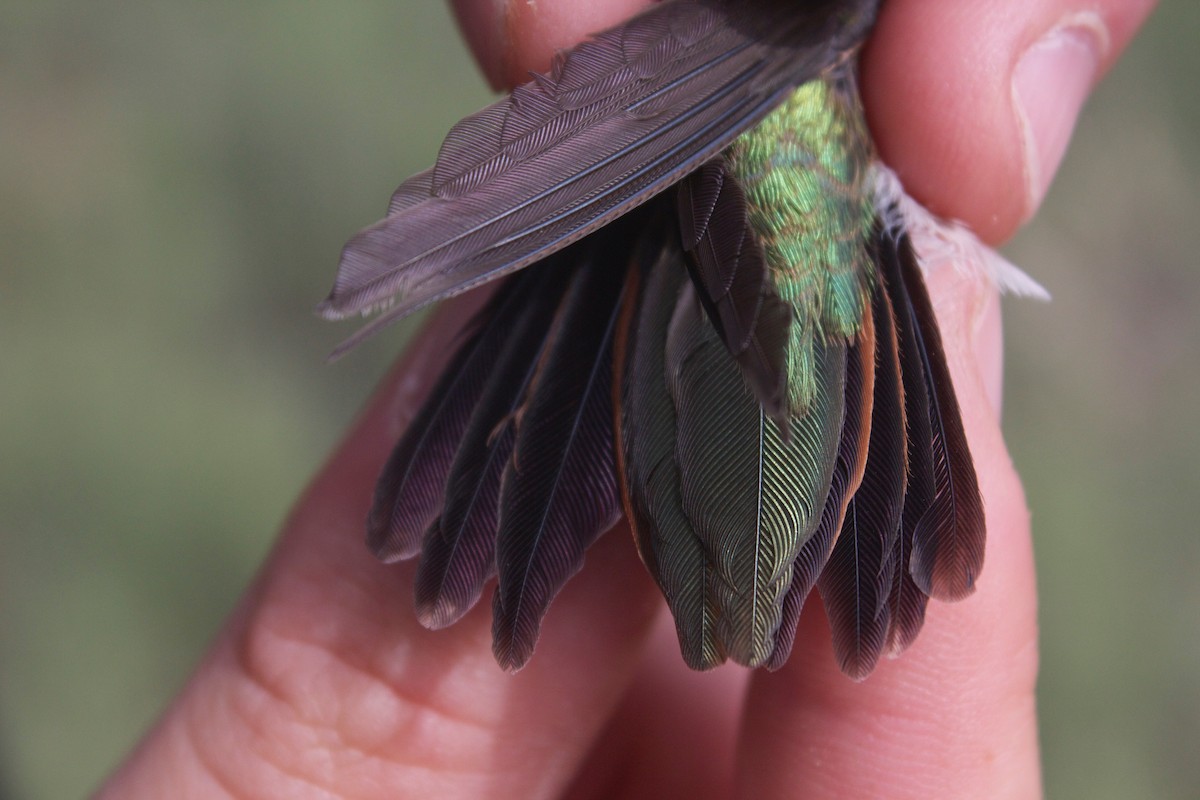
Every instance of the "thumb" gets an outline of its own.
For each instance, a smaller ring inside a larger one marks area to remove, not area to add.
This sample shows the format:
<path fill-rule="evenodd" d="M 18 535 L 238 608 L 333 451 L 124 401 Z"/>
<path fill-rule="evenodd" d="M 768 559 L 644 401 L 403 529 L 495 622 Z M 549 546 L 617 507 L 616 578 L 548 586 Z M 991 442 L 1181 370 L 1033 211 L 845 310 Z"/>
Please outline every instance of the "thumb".
<path fill-rule="evenodd" d="M 887 0 L 862 60 L 862 90 L 871 126 L 884 161 L 898 172 L 907 190 L 938 215 L 964 221 L 984 239 L 995 244 L 1006 239 L 1036 212 L 1064 155 L 1078 115 L 1096 81 L 1111 66 L 1155 4 L 1154 0 L 1010 0 L 963 3 L 958 0 Z"/>

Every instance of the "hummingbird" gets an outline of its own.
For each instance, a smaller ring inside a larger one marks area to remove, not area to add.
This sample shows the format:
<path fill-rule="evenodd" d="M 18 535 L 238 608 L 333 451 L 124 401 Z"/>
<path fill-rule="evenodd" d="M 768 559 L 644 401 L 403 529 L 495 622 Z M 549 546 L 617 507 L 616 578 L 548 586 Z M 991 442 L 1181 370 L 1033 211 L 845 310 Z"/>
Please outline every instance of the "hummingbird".
<path fill-rule="evenodd" d="M 922 256 L 939 247 L 965 257 L 985 249 L 965 228 L 936 220 L 905 195 L 896 176 L 878 161 L 857 88 L 857 57 L 882 0 L 672 0 L 559 54 L 549 70 L 451 128 L 432 167 L 400 184 L 384 217 L 345 244 L 333 289 L 317 312 L 330 320 L 382 312 L 337 350 L 335 356 L 417 309 L 496 280 L 497 291 L 464 327 L 456 352 L 382 469 L 367 521 L 367 545 L 385 563 L 419 557 L 414 602 L 421 624 L 436 630 L 456 622 L 477 603 L 493 577 L 493 653 L 503 669 L 518 670 L 532 656 L 543 617 L 564 583 L 581 569 L 587 548 L 625 514 L 641 558 L 673 613 L 683 660 L 697 670 L 726 662 L 776 669 L 789 657 L 801 609 L 814 590 L 821 593 L 840 669 L 856 680 L 910 645 L 921 629 L 929 600 L 959 600 L 972 593 L 984 562 L 986 516 L 921 265 Z M 1036 294 L 1028 279 L 993 254 L 996 280 Z"/>

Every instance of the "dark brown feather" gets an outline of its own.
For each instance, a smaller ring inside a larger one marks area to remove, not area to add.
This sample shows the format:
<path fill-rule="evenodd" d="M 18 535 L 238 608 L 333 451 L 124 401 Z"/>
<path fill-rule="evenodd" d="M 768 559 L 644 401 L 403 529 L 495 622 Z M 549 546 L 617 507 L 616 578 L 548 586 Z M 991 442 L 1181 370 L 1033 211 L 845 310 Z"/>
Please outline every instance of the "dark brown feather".
<path fill-rule="evenodd" d="M 924 437 L 929 425 L 919 419 L 927 407 L 923 379 L 923 368 L 906 371 L 901 368 L 900 339 L 890 295 L 885 292 L 881 299 L 886 305 L 886 312 L 892 323 L 888 341 L 880 350 L 880 357 L 887 361 L 889 370 L 901 378 L 896 385 L 902 395 L 901 411 L 905 416 L 906 441 L 907 483 L 899 535 L 895 538 L 889 559 L 891 564 L 892 584 L 887 601 L 889 610 L 887 640 L 887 651 L 894 656 L 910 645 L 922 627 L 928 598 L 913 582 L 909 570 L 915 523 L 928 507 L 931 496 L 932 474 L 928 460 L 929 451 Z M 910 415 L 917 421 L 909 426 Z"/>
<path fill-rule="evenodd" d="M 786 421 L 787 356 L 788 330 L 792 317 L 790 306 L 779 297 L 769 277 L 764 251 L 751 225 L 745 193 L 721 158 L 704 165 L 680 183 L 677 206 L 682 243 L 689 256 L 689 266 L 700 300 L 723 343 L 737 361 L 746 380 L 768 414 L 780 422 Z"/>
<path fill-rule="evenodd" d="M 970 454 L 953 385 L 946 362 L 936 318 L 908 235 L 901 235 L 895 243 L 896 264 L 894 270 L 900 277 L 918 354 L 923 369 L 929 410 L 931 458 L 934 494 L 931 505 L 921 516 L 914 528 L 910 572 L 914 583 L 930 597 L 943 600 L 958 600 L 970 594 L 983 565 L 985 541 L 985 520 L 973 460 Z"/>
<path fill-rule="evenodd" d="M 926 370 L 917 334 L 917 321 L 913 318 L 903 275 L 900 271 L 895 237 L 890 236 L 880 241 L 880 263 L 883 280 L 896 323 L 897 355 L 900 364 L 904 391 L 907 440 L 908 479 L 900 530 L 891 558 L 897 566 L 888 603 L 890 614 L 887 647 L 892 654 L 900 652 L 915 638 L 923 624 L 928 598 L 914 583 L 910 570 L 914 534 L 918 523 L 931 507 L 935 496 L 928 384 L 925 375 Z"/>
<path fill-rule="evenodd" d="M 626 269 L 623 246 L 630 226 L 618 225 L 601 233 L 587 262 L 578 267 L 555 324 L 556 331 L 529 391 L 529 399 L 519 411 L 514 450 L 502 477 L 496 556 L 498 586 L 493 598 L 493 651 L 500 665 L 511 670 L 520 669 L 532 653 L 546 609 L 563 584 L 582 567 L 585 549 L 619 518 L 620 506 L 615 474 L 612 393 L 612 349 Z"/>
<path fill-rule="evenodd" d="M 842 529 L 826 567 L 818 582 L 830 623 L 836 657 L 843 672 L 855 679 L 863 679 L 874 667 L 885 646 L 889 622 L 888 598 L 891 590 L 894 567 L 891 557 L 898 536 L 906 485 L 906 437 L 901 379 L 895 354 L 893 318 L 882 289 L 875 290 L 871 306 L 875 335 L 875 376 L 868 453 L 863 480 L 847 506 Z"/>
<path fill-rule="evenodd" d="M 472 413 L 448 473 L 443 511 L 425 534 L 415 585 L 417 616 L 426 627 L 441 628 L 457 620 L 478 601 L 484 584 L 494 573 L 499 493 L 502 473 L 513 449 L 516 408 L 522 403 L 551 331 L 551 326 L 572 273 L 569 265 L 557 262 L 576 260 L 584 245 L 564 251 L 529 271 L 530 279 L 515 288 L 519 310 L 503 329 L 492 333 L 504 346 L 495 358 L 494 367 Z"/>

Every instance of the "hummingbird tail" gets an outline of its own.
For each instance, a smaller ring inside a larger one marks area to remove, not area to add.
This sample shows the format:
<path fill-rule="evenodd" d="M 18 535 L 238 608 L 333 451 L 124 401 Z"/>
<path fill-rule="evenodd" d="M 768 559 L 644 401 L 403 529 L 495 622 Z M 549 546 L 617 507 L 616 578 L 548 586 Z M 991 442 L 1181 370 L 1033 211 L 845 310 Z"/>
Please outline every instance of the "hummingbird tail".
<path fill-rule="evenodd" d="M 781 424 L 768 411 L 720 328 L 721 304 L 703 300 L 712 285 L 669 231 L 666 202 L 657 202 L 508 280 L 470 325 L 470 333 L 384 469 L 371 513 L 370 544 L 385 561 L 421 554 L 416 583 L 417 614 L 428 628 L 448 626 L 475 605 L 492 574 L 499 576 L 493 600 L 494 653 L 504 667 L 518 670 L 531 655 L 547 605 L 582 564 L 586 548 L 617 519 L 622 499 L 641 555 L 673 612 L 684 658 L 691 668 L 708 669 L 726 660 L 777 669 L 789 656 L 801 610 L 814 585 L 823 595 L 839 667 L 853 678 L 866 677 L 882 654 L 903 651 L 920 631 L 928 598 L 955 599 L 969 593 L 982 565 L 983 510 L 932 310 L 908 236 L 877 225 L 869 248 L 879 267 L 863 326 L 852 342 L 828 336 L 815 342 L 815 400 Z"/>

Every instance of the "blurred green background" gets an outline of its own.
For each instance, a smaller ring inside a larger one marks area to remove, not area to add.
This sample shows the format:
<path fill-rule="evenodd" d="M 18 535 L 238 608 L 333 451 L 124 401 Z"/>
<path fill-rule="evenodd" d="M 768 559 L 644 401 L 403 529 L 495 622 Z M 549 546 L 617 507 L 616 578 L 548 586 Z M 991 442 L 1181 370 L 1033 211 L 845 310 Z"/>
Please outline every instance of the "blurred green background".
<path fill-rule="evenodd" d="M 290 503 L 400 346 L 402 331 L 381 337 L 332 368 L 322 358 L 348 329 L 323 325 L 309 311 L 328 287 L 342 240 L 379 214 L 397 180 L 428 164 L 448 126 L 489 98 L 440 3 L 429 0 L 160 3 L 105 0 L 7 0 L 0 5 L 0 759 L 0 797 L 61 798 L 87 793 L 135 741 L 183 681 L 262 557 Z M 1164 6 L 1088 108 L 1044 213 L 1007 250 L 1056 295 L 1052 306 L 1009 300 L 1006 430 L 1032 506 L 1042 593 L 1042 733 L 1048 794 L 1065 798 L 1193 798 L 1200 783 L 1200 540 L 1193 506 L 1200 497 L 1200 190 L 1200 92 L 1196 92 L 1200 4 Z"/>

